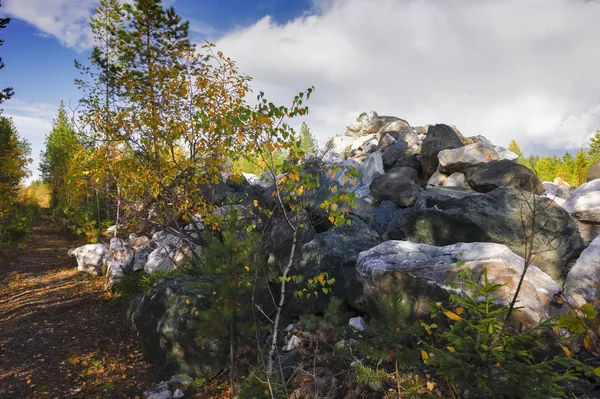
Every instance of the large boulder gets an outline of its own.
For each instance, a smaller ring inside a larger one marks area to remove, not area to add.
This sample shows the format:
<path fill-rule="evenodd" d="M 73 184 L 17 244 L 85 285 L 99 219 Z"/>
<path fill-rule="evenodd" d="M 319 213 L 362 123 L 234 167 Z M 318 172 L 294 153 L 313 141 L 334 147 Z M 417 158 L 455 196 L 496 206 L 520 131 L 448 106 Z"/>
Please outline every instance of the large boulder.
<path fill-rule="evenodd" d="M 387 116 L 379 116 L 375 111 L 371 111 L 368 113 L 362 113 L 353 121 L 347 126 L 345 134 L 346 136 L 355 137 L 362 137 L 371 134 L 375 134 L 383 127 L 391 122 L 400 121 L 399 118 Z"/>
<path fill-rule="evenodd" d="M 399 207 L 391 201 L 385 200 L 374 210 L 374 218 L 372 226 L 380 235 L 386 232 L 390 223 L 395 219 L 397 215 L 403 212 L 403 208 Z"/>
<path fill-rule="evenodd" d="M 569 189 L 565 189 L 551 182 L 542 182 L 544 188 L 548 197 L 552 199 L 557 198 L 564 199 L 568 199 L 570 195 Z"/>
<path fill-rule="evenodd" d="M 437 169 L 439 161 L 438 156 L 439 152 L 448 149 L 455 149 L 463 146 L 463 143 L 454 129 L 450 126 L 442 124 L 438 124 L 429 127 L 427 135 L 423 141 L 421 147 L 420 159 L 423 172 L 429 176 L 433 175 Z"/>
<path fill-rule="evenodd" d="M 458 283 L 453 289 L 446 283 L 450 280 L 455 281 L 459 272 L 466 269 L 471 271 L 476 279 L 482 283 L 484 279 L 483 271 L 485 266 L 489 282 L 503 285 L 492 294 L 497 304 L 506 305 L 512 300 L 524 269 L 524 260 L 504 245 L 489 243 L 460 243 L 449 246 L 440 247 L 403 241 L 387 241 L 360 254 L 357 263 L 357 283 L 347 285 L 348 294 L 354 306 L 369 313 L 375 312 L 375 301 L 389 293 L 391 288 L 400 284 L 405 290 L 406 299 L 411 303 L 414 317 L 418 317 L 428 314 L 430 302 L 446 301 L 450 294 L 462 293 L 470 296 L 470 291 Z M 516 306 L 523 307 L 514 316 L 526 327 L 536 326 L 541 320 L 556 315 L 561 310 L 552 306 L 553 295 L 560 291 L 560 286 L 538 267 L 531 265 L 525 275 Z"/>
<path fill-rule="evenodd" d="M 419 158 L 419 156 L 415 154 L 406 154 L 408 155 L 404 155 L 398 159 L 394 165 L 394 166 L 401 167 L 410 167 L 416 170 L 420 176 L 422 173 L 422 169 L 421 164 Z"/>
<path fill-rule="evenodd" d="M 116 283 L 122 279 L 125 276 L 131 273 L 133 268 L 135 257 L 135 251 L 126 241 L 116 237 L 113 237 L 110 241 L 110 253 L 111 255 L 110 260 L 106 262 L 107 269 L 106 280 L 106 288 L 112 289 Z"/>
<path fill-rule="evenodd" d="M 455 188 L 465 190 L 470 190 L 470 187 L 468 183 L 464 174 L 459 172 L 455 172 L 450 175 L 446 180 L 443 185 L 443 187 Z"/>
<path fill-rule="evenodd" d="M 287 265 L 293 245 L 294 239 L 294 232 L 284 215 L 278 213 L 275 217 L 271 218 L 267 225 L 261 249 L 261 253 L 266 257 L 268 263 L 282 269 Z M 312 240 L 316 235 L 316 231 L 307 215 L 290 212 L 287 216 L 291 224 L 295 226 L 299 226 L 296 235 L 296 245 L 294 255 L 294 259 L 299 259 L 301 255 L 301 249 L 304 244 Z"/>
<path fill-rule="evenodd" d="M 343 288 L 346 281 L 354 277 L 356 261 L 360 252 L 373 247 L 381 243 L 381 239 L 377 233 L 361 220 L 353 216 L 349 225 L 337 226 L 326 232 L 318 235 L 302 247 L 302 255 L 293 273 L 303 275 L 303 281 L 297 285 L 292 282 L 289 289 L 290 293 L 297 289 L 305 288 L 307 280 L 317 276 L 323 272 L 336 279 L 331 295 L 345 299 L 345 292 Z M 321 312 L 326 308 L 330 295 L 319 295 L 308 300 L 291 298 L 286 306 L 286 313 L 295 315 L 300 314 Z M 321 291 L 321 285 L 316 290 Z"/>
<path fill-rule="evenodd" d="M 583 184 L 573 191 L 563 206 L 572 216 L 584 222 L 600 223 L 600 179 L 596 179 Z"/>
<path fill-rule="evenodd" d="M 589 182 L 593 180 L 600 179 L 600 160 L 597 160 L 592 164 L 588 170 L 587 177 L 587 182 Z"/>
<path fill-rule="evenodd" d="M 191 240 L 195 235 L 195 233 L 190 233 L 190 239 L 186 235 L 177 235 L 163 231 L 159 231 L 153 235 L 152 239 L 148 245 L 154 250 L 148 255 L 146 264 L 144 266 L 144 271 L 150 273 L 161 271 L 169 272 L 178 267 L 193 263 L 200 257 L 201 247 L 197 245 Z"/>
<path fill-rule="evenodd" d="M 572 306 L 580 307 L 586 303 L 593 303 L 599 298 L 600 290 L 600 237 L 597 237 L 581 254 L 569 272 L 566 279 L 564 287 L 564 291 Z"/>
<path fill-rule="evenodd" d="M 383 160 L 381 152 L 374 152 L 369 155 L 366 160 L 362 168 L 363 177 L 362 181 L 363 185 L 370 185 L 374 179 L 385 174 Z"/>
<path fill-rule="evenodd" d="M 489 162 L 499 159 L 498 155 L 492 146 L 482 143 L 476 143 L 453 149 L 441 150 L 438 155 L 439 165 L 439 170 L 444 173 L 449 174 L 457 172 L 463 172 L 469 167 L 482 165 Z"/>
<path fill-rule="evenodd" d="M 540 197 L 511 188 L 502 187 L 486 194 L 466 194 L 459 191 L 437 189 L 428 195 L 419 199 L 416 205 L 419 209 L 413 210 L 400 220 L 390 223 L 396 232 L 394 237 L 404 237 L 411 242 L 421 242 L 434 245 L 446 245 L 459 242 L 492 242 L 506 245 L 513 251 L 521 256 L 525 256 L 525 235 L 529 235 L 532 230 L 531 219 L 535 215 L 533 246 L 535 255 L 534 262 L 553 278 L 557 280 L 563 279 L 567 275 L 569 262 L 583 250 L 583 243 L 575 222 L 564 209 Z M 525 233 L 522 229 L 525 221 Z M 456 194 L 453 199 L 450 194 Z"/>
<path fill-rule="evenodd" d="M 513 152 L 503 147 L 498 146 L 494 146 L 494 148 L 498 155 L 499 160 L 503 160 L 516 161 L 518 160 L 519 156 Z"/>
<path fill-rule="evenodd" d="M 226 366 L 228 359 L 228 341 L 226 337 L 215 337 L 207 342 L 196 341 L 197 335 L 196 324 L 202 313 L 208 309 L 213 297 L 210 277 L 202 277 L 188 277 L 168 278 L 158 283 L 147 293 L 133 302 L 129 315 L 138 334 L 140 345 L 146 358 L 154 365 L 162 376 L 167 378 L 175 374 L 184 374 L 207 378 L 211 378 Z"/>
<path fill-rule="evenodd" d="M 405 141 L 398 141 L 391 145 L 384 150 L 382 156 L 383 165 L 388 167 L 394 165 L 399 158 L 403 155 L 407 147 Z"/>
<path fill-rule="evenodd" d="M 506 160 L 494 161 L 467 169 L 465 175 L 470 186 L 475 190 L 481 192 L 488 192 L 500 187 L 514 187 L 518 189 L 535 193 L 539 195 L 543 194 L 545 190 L 541 182 L 534 172 L 522 165 Z"/>
<path fill-rule="evenodd" d="M 97 244 L 89 244 L 76 248 L 68 250 L 68 255 L 76 258 L 78 271 L 85 272 L 95 275 L 101 274 L 102 268 L 106 259 L 110 256 L 109 247 L 104 244 L 99 243 Z"/>
<path fill-rule="evenodd" d="M 369 188 L 374 198 L 378 201 L 388 200 L 393 202 L 397 205 L 403 207 L 409 207 L 413 205 L 422 190 L 415 182 L 416 177 L 416 172 L 414 169 L 405 167 L 394 168 L 384 175 L 374 179 Z"/>

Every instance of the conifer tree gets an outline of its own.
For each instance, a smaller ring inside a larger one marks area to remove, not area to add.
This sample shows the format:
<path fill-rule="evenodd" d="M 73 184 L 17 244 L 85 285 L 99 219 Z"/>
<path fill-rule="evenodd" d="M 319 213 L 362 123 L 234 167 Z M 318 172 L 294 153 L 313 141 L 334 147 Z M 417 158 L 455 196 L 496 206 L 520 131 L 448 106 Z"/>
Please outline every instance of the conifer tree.
<path fill-rule="evenodd" d="M 81 146 L 80 140 L 76 134 L 70 121 L 63 101 L 61 101 L 56 117 L 53 122 L 53 127 L 51 132 L 46 136 L 45 145 L 45 150 L 41 153 L 40 169 L 43 180 L 49 186 L 51 199 L 50 204 L 51 209 L 56 209 L 64 205 L 68 205 L 70 196 L 66 187 L 66 180 L 68 176 L 69 168 L 74 155 Z"/>
<path fill-rule="evenodd" d="M 590 149 L 588 153 L 593 162 L 594 161 L 600 159 L 600 130 L 597 130 L 595 134 L 590 140 Z"/>
<path fill-rule="evenodd" d="M 300 143 L 301 149 L 305 154 L 316 154 L 318 147 L 317 142 L 306 123 L 303 122 L 300 129 L 299 139 Z"/>

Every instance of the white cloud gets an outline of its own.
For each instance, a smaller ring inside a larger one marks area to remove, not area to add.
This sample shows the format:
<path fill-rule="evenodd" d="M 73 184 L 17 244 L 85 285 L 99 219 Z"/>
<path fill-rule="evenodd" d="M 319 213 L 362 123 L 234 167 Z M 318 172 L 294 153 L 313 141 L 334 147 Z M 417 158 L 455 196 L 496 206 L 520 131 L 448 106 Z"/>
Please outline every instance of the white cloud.
<path fill-rule="evenodd" d="M 600 88 L 598 40 L 600 36 L 600 2 L 576 0 L 314 0 L 313 13 L 281 25 L 266 17 L 251 26 L 231 32 L 217 41 L 218 48 L 237 61 L 241 70 L 254 78 L 253 87 L 265 91 L 272 100 L 286 104 L 296 92 L 314 84 L 316 89 L 309 103 L 311 109 L 306 121 L 320 139 L 343 132 L 346 124 L 361 112 L 373 109 L 380 113 L 403 117 L 413 124 L 444 123 L 454 124 L 467 135 L 484 134 L 497 144 L 506 145 L 515 137 L 524 148 L 542 150 L 581 146 L 600 125 Z"/>
<path fill-rule="evenodd" d="M 97 0 L 5 0 L 3 3 L 3 8 L 2 12 L 11 16 L 27 22 L 39 29 L 41 32 L 54 37 L 60 41 L 65 46 L 79 50 L 82 50 L 90 47 L 91 39 L 91 32 L 89 28 L 89 17 L 92 13 L 93 7 L 97 4 Z"/>

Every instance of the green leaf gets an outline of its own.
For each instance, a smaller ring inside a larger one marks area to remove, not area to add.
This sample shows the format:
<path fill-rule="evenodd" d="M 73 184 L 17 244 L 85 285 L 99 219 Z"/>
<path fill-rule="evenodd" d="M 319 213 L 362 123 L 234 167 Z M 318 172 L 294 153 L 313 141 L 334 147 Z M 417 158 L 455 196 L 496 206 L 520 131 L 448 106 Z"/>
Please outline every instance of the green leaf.
<path fill-rule="evenodd" d="M 584 323 L 578 318 L 570 314 L 562 316 L 559 320 L 559 327 L 568 329 L 571 333 L 580 334 L 586 333 L 587 329 Z"/>
<path fill-rule="evenodd" d="M 593 369 L 595 375 L 599 377 L 600 377 L 600 367 L 596 368 L 594 368 L 594 371 Z"/>
<path fill-rule="evenodd" d="M 598 311 L 595 308 L 594 304 L 588 303 L 587 303 L 582 306 L 581 307 L 580 309 L 584 314 L 588 320 L 592 320 L 598 315 Z"/>

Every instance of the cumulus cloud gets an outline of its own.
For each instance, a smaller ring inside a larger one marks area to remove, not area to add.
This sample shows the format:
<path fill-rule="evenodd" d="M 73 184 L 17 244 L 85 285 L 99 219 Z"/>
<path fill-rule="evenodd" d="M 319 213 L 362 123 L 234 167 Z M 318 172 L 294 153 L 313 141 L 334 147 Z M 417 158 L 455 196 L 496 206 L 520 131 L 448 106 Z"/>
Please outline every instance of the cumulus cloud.
<path fill-rule="evenodd" d="M 600 125 L 600 90 L 598 40 L 600 36 L 600 1 L 574 0 L 314 0 L 313 11 L 284 24 L 278 24 L 268 15 L 253 25 L 227 33 L 217 43 L 218 47 L 238 62 L 241 70 L 254 78 L 253 88 L 265 91 L 275 102 L 286 103 L 298 91 L 315 84 L 316 89 L 309 103 L 311 109 L 306 121 L 321 140 L 344 131 L 344 126 L 361 112 L 373 109 L 379 113 L 403 117 L 416 126 L 431 123 L 453 123 L 466 135 L 483 134 L 502 146 L 514 138 L 526 149 L 540 152 L 581 146 Z"/>

